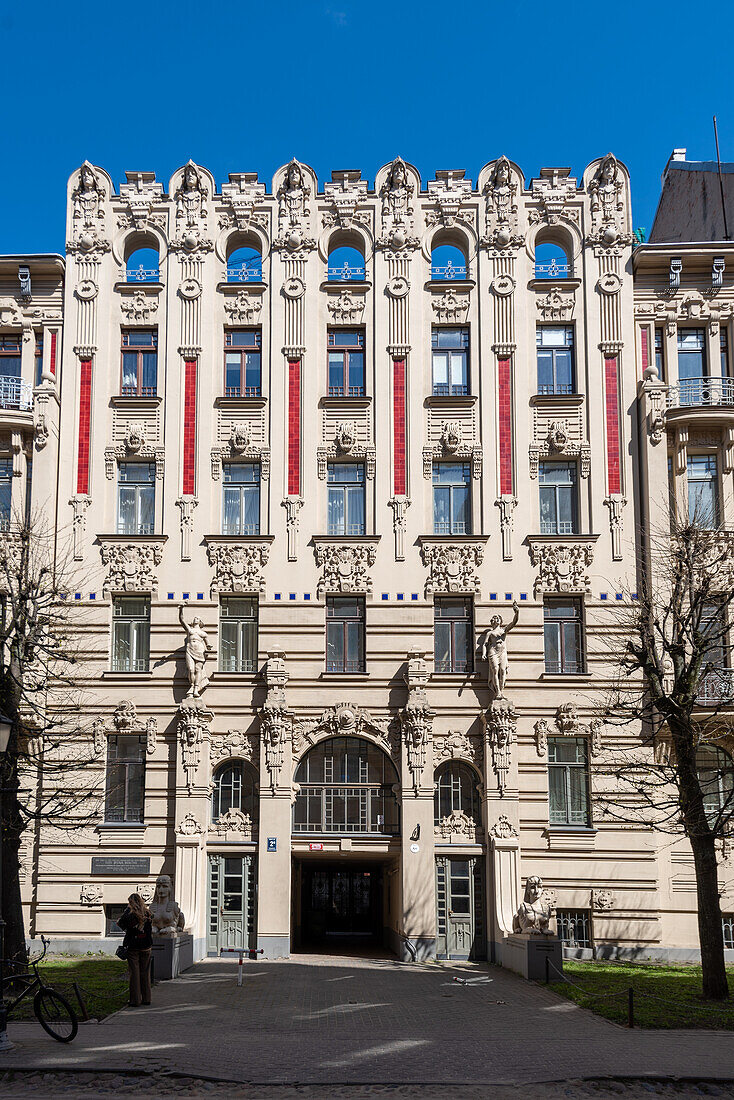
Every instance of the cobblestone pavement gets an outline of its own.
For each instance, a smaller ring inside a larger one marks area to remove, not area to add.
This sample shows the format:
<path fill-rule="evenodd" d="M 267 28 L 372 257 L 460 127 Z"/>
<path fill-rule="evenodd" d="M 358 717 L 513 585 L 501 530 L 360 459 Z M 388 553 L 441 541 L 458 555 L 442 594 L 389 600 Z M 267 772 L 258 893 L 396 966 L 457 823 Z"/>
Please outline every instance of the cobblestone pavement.
<path fill-rule="evenodd" d="M 223 1095 L 290 1097 L 303 1096 L 487 1096 L 486 1086 L 623 1077 L 681 1078 L 719 1081 L 720 1095 L 734 1095 L 720 1080 L 734 1081 L 734 1034 L 696 1031 L 655 1032 L 623 1029 L 501 969 L 469 964 L 402 964 L 392 959 L 357 960 L 330 956 L 296 956 L 285 962 L 246 962 L 243 985 L 238 989 L 235 962 L 207 959 L 175 981 L 156 984 L 151 1008 L 125 1009 L 100 1024 L 81 1025 L 77 1039 L 68 1046 L 55 1043 L 34 1023 L 10 1023 L 9 1032 L 17 1050 L 0 1057 L 0 1072 L 7 1069 L 106 1071 L 124 1080 L 131 1071 L 147 1074 L 147 1086 L 108 1084 L 106 1090 L 144 1096 L 145 1090 L 180 1089 L 166 1074 L 185 1074 L 249 1085 L 239 1092 L 229 1085 Z M 24 1076 L 20 1083 L 24 1096 L 53 1094 Z M 568 1083 L 561 1092 L 537 1095 L 606 1096 L 605 1092 L 567 1092 Z M 645 1096 L 654 1086 L 650 1081 L 620 1089 L 638 1088 L 636 1095 Z M 16 1082 L 5 1082 L 0 1096 L 12 1096 Z M 216 1084 L 191 1086 L 216 1095 Z M 333 1086 L 308 1091 L 307 1085 Z M 412 1086 L 413 1093 L 393 1087 Z"/>

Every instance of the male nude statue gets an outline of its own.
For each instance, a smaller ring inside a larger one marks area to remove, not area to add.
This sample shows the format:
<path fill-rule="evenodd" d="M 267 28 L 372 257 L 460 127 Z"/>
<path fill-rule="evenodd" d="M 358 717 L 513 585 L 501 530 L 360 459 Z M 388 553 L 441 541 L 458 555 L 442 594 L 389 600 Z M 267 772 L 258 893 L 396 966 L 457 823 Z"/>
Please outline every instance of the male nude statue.
<path fill-rule="evenodd" d="M 509 624 L 504 625 L 499 614 L 491 617 L 488 629 L 483 633 L 480 643 L 480 656 L 488 662 L 488 684 L 494 699 L 504 699 L 504 691 L 509 662 L 507 653 L 506 636 L 517 624 L 519 617 L 519 607 L 517 602 L 513 602 L 514 618 Z"/>
<path fill-rule="evenodd" d="M 208 655 L 209 647 L 208 640 L 201 618 L 195 616 L 190 626 L 185 622 L 183 613 L 184 603 L 179 603 L 179 620 L 186 633 L 185 657 L 190 686 L 187 696 L 193 696 L 198 697 L 210 682 L 204 675 L 204 666 Z"/>

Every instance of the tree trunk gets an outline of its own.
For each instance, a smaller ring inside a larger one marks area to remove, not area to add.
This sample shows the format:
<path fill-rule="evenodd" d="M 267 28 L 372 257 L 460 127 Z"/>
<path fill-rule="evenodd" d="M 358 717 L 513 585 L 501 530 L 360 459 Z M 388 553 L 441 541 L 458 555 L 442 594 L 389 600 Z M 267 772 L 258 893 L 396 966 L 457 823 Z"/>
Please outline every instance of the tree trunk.
<path fill-rule="evenodd" d="M 712 833 L 703 836 L 694 834 L 689 838 L 693 850 L 696 878 L 698 913 L 698 924 L 702 970 L 702 992 L 705 999 L 722 1000 L 728 998 L 729 992 L 724 957 L 724 947 L 722 917 L 720 903 L 715 840 Z"/>
<path fill-rule="evenodd" d="M 27 958 L 24 924 L 21 897 L 19 866 L 20 838 L 15 830 L 8 827 L 8 823 L 3 805 L 2 883 L 2 917 L 5 923 L 4 934 L 4 959 L 25 963 Z"/>

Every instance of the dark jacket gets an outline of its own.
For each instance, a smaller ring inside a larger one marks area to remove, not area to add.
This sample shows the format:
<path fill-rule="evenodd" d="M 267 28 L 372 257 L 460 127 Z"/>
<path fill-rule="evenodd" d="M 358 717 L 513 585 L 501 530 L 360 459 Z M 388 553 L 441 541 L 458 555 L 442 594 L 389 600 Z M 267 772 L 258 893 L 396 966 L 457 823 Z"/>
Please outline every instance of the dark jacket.
<path fill-rule="evenodd" d="M 128 906 L 116 922 L 125 932 L 123 944 L 127 949 L 141 950 L 152 948 L 152 923 L 150 919 L 146 919 L 142 930 L 140 930 L 136 919 Z"/>

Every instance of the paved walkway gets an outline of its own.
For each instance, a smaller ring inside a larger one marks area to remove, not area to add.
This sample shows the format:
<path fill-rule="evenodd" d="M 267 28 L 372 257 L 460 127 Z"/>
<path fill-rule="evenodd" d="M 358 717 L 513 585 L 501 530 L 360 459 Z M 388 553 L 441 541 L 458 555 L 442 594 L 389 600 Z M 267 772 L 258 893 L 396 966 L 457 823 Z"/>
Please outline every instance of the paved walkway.
<path fill-rule="evenodd" d="M 125 1009 L 100 1024 L 81 1025 L 77 1039 L 69 1047 L 53 1042 L 36 1023 L 10 1023 L 10 1035 L 18 1048 L 0 1059 L 0 1071 L 13 1067 L 53 1068 L 186 1073 L 225 1081 L 261 1084 L 442 1084 L 453 1087 L 452 1095 L 462 1095 L 461 1085 L 522 1083 L 622 1076 L 678 1077 L 734 1080 L 734 1034 L 696 1031 L 629 1031 L 597 1017 L 548 991 L 498 968 L 467 964 L 402 964 L 390 959 L 357 960 L 341 957 L 301 956 L 282 962 L 246 962 L 242 988 L 236 987 L 236 962 L 207 959 L 175 981 L 157 984 L 151 1008 Z"/>

